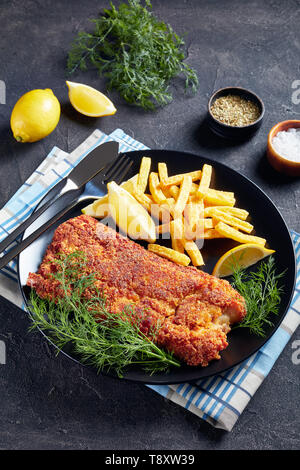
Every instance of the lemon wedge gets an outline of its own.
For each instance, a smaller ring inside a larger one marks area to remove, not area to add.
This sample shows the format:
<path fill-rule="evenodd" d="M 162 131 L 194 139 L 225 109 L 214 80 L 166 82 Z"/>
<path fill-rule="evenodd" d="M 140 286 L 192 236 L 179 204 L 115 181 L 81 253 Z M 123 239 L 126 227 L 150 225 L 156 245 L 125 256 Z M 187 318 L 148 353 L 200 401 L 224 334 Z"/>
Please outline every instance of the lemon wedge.
<path fill-rule="evenodd" d="M 87 116 L 94 117 L 98 117 L 112 115 L 116 113 L 116 109 L 112 102 L 102 93 L 94 88 L 84 84 L 66 81 L 69 91 L 69 98 L 72 105 L 78 112 Z"/>
<path fill-rule="evenodd" d="M 83 214 L 97 218 L 96 212 L 93 207 L 94 203 L 92 203 L 82 209 L 81 211 Z"/>
<path fill-rule="evenodd" d="M 82 209 L 82 213 L 96 218 L 100 218 L 104 217 L 108 215 L 106 210 L 108 203 L 108 193 L 107 195 L 100 197 L 92 203 Z M 121 183 L 120 187 L 123 188 L 131 194 L 134 195 L 135 190 L 138 178 L 138 175 L 136 175 L 131 178 L 125 182 Z"/>
<path fill-rule="evenodd" d="M 232 249 L 228 251 L 219 259 L 214 268 L 212 274 L 219 278 L 228 276 L 233 274 L 233 267 L 237 265 L 246 268 L 256 263 L 262 259 L 274 253 L 276 251 L 269 249 L 267 249 L 260 245 L 252 243 L 248 243 L 239 245 Z"/>
<path fill-rule="evenodd" d="M 126 190 L 114 182 L 111 182 L 107 184 L 108 191 L 109 211 L 110 215 L 121 230 L 127 234 L 131 238 L 145 240 L 152 243 L 156 240 L 155 225 L 153 220 L 143 206 L 137 202 L 137 200 Z"/>

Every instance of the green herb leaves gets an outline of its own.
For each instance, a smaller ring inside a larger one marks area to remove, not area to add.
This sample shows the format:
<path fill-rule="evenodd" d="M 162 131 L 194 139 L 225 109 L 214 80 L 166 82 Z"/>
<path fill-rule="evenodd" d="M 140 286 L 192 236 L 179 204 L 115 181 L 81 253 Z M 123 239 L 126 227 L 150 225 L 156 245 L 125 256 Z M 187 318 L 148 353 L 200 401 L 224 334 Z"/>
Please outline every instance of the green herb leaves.
<path fill-rule="evenodd" d="M 94 287 L 92 296 L 85 296 L 86 288 L 90 291 L 94 284 L 93 275 L 79 275 L 82 264 L 86 262 L 84 255 L 78 251 L 67 256 L 63 254 L 57 262 L 57 272 L 52 275 L 58 282 L 62 294 L 54 301 L 42 299 L 32 290 L 30 295 L 32 324 L 31 329 L 38 328 L 46 332 L 53 342 L 60 350 L 70 343 L 74 351 L 84 362 L 96 366 L 98 370 L 108 370 L 112 369 L 121 377 L 126 367 L 133 364 L 138 364 L 150 374 L 167 371 L 171 366 L 179 367 L 180 363 L 174 358 L 172 354 L 159 348 L 147 337 L 140 331 L 140 324 L 144 316 L 137 317 L 133 309 L 129 307 L 119 314 L 112 314 L 107 307 L 107 301 L 102 293 Z M 156 329 L 152 329 L 151 336 L 155 339 L 158 325 Z"/>
<path fill-rule="evenodd" d="M 248 327 L 252 333 L 261 336 L 265 336 L 265 327 L 273 325 L 270 319 L 270 314 L 277 314 L 279 309 L 282 287 L 278 285 L 278 281 L 285 273 L 276 274 L 274 258 L 270 256 L 267 261 L 261 263 L 256 271 L 247 272 L 238 266 L 234 267 L 233 282 L 233 287 L 245 298 L 247 309 L 247 314 L 241 323 L 239 323 L 233 328 L 244 327 Z"/>
<path fill-rule="evenodd" d="M 159 325 L 152 328 L 150 332 L 145 335 L 142 327 L 143 321 L 147 321 L 146 313 L 137 314 L 132 307 L 125 308 L 121 313 L 115 314 L 109 311 L 109 301 L 95 286 L 95 276 L 82 274 L 82 265 L 87 262 L 82 252 L 75 252 L 69 255 L 63 255 L 56 260 L 57 270 L 50 275 L 57 281 L 59 293 L 55 301 L 40 298 L 33 289 L 30 296 L 32 324 L 31 329 L 38 328 L 44 331 L 47 335 L 60 350 L 68 344 L 83 362 L 93 365 L 99 370 L 112 370 L 122 377 L 125 367 L 136 364 L 150 374 L 167 371 L 172 367 L 179 367 L 180 363 L 172 354 L 159 348 L 155 343 Z M 260 336 L 265 336 L 265 327 L 273 325 L 269 315 L 278 313 L 282 288 L 278 283 L 283 274 L 276 274 L 274 260 L 271 256 L 267 261 L 260 264 L 256 272 L 248 272 L 238 267 L 234 269 L 233 280 L 233 286 L 244 296 L 247 307 L 247 314 L 243 321 L 233 328 L 248 327 L 251 332 Z"/>
<path fill-rule="evenodd" d="M 75 40 L 69 53 L 67 67 L 71 74 L 79 68 L 85 71 L 89 65 L 95 66 L 100 74 L 106 77 L 108 81 L 108 89 L 116 89 L 127 102 L 148 109 L 153 109 L 158 106 L 167 105 L 172 99 L 172 95 L 169 89 L 170 80 L 181 74 L 185 79 L 185 87 L 196 91 L 198 84 L 198 79 L 195 71 L 184 62 L 184 53 L 182 49 L 184 42 L 173 30 L 170 26 L 157 20 L 150 10 L 151 6 L 150 0 L 146 0 L 146 7 L 141 6 L 140 0 L 128 0 L 128 4 L 121 3 L 118 10 L 111 2 L 111 9 L 104 10 L 104 14 L 97 19 L 92 20 L 95 25 L 95 31 L 91 34 L 82 31 Z"/>

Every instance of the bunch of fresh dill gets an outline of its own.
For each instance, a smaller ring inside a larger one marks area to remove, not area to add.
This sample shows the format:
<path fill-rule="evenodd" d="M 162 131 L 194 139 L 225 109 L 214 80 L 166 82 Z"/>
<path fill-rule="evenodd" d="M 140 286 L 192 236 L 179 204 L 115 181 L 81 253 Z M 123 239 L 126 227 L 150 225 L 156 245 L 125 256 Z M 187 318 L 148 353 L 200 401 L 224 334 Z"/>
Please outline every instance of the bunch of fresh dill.
<path fill-rule="evenodd" d="M 283 277 L 284 273 L 276 274 L 275 263 L 274 259 L 271 255 L 266 262 L 261 262 L 256 271 L 248 271 L 242 268 L 237 265 L 233 267 L 233 287 L 245 298 L 247 310 L 247 314 L 242 322 L 236 324 L 233 328 L 244 327 L 249 328 L 251 332 L 259 336 L 265 336 L 265 327 L 272 326 L 272 322 L 269 316 L 278 314 L 283 287 L 279 285 L 279 280 Z"/>
<path fill-rule="evenodd" d="M 129 307 L 119 314 L 112 314 L 107 307 L 107 299 L 95 286 L 94 274 L 77 274 L 83 272 L 82 268 L 86 262 L 84 254 L 80 252 L 75 252 L 69 255 L 62 255 L 56 260 L 57 266 L 56 272 L 50 275 L 59 283 L 60 295 L 53 301 L 40 298 L 33 289 L 30 296 L 32 324 L 31 329 L 38 328 L 46 333 L 53 342 L 61 351 L 68 343 L 79 356 L 83 362 L 96 366 L 99 371 L 112 369 L 121 377 L 126 367 L 133 364 L 139 364 L 147 373 L 166 372 L 171 366 L 179 367 L 180 363 L 168 352 L 157 347 L 154 342 L 158 327 L 152 329 L 151 333 L 152 341 L 142 333 L 139 327 L 143 317 L 137 318 L 133 309 Z"/>
<path fill-rule="evenodd" d="M 95 25 L 94 33 L 80 32 L 73 43 L 68 56 L 67 68 L 70 73 L 74 73 L 77 69 L 86 70 L 89 64 L 96 66 L 100 75 L 106 76 L 108 89 L 116 89 L 127 102 L 150 110 L 168 103 L 172 100 L 172 95 L 169 89 L 170 80 L 174 77 L 181 75 L 185 78 L 185 86 L 187 90 L 190 86 L 195 93 L 198 85 L 198 80 L 196 72 L 184 62 L 185 55 L 183 51 L 184 41 L 172 30 L 171 26 L 159 21 L 152 13 L 150 0 L 145 0 L 145 8 L 141 5 L 140 0 L 128 0 L 128 3 L 121 3 L 118 9 L 110 2 L 111 9 L 106 9 L 99 18 L 91 20 Z"/>

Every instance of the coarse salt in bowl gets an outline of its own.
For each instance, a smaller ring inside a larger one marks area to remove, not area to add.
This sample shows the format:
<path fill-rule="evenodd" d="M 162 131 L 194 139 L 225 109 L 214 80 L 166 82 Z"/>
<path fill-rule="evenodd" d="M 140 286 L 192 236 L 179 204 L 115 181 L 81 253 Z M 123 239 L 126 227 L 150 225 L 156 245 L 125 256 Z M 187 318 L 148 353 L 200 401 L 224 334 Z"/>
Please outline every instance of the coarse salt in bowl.
<path fill-rule="evenodd" d="M 273 137 L 272 142 L 273 147 L 282 157 L 295 162 L 300 162 L 300 129 L 293 128 L 289 128 L 288 130 L 279 132 Z"/>
<path fill-rule="evenodd" d="M 290 176 L 300 176 L 300 120 L 288 120 L 276 124 L 271 130 L 268 137 L 267 156 L 270 163 L 276 170 Z"/>

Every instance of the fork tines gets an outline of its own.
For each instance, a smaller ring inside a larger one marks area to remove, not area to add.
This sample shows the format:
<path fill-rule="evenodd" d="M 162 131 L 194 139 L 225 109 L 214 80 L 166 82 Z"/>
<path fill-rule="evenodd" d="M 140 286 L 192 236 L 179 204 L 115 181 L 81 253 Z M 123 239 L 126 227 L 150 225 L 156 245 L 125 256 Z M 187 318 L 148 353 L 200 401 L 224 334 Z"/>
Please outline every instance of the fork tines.
<path fill-rule="evenodd" d="M 103 176 L 103 182 L 106 183 L 113 179 L 117 184 L 120 184 L 123 180 L 126 175 L 133 164 L 133 162 L 127 155 L 123 155 L 114 160 L 114 161 L 108 168 L 105 172 Z"/>

